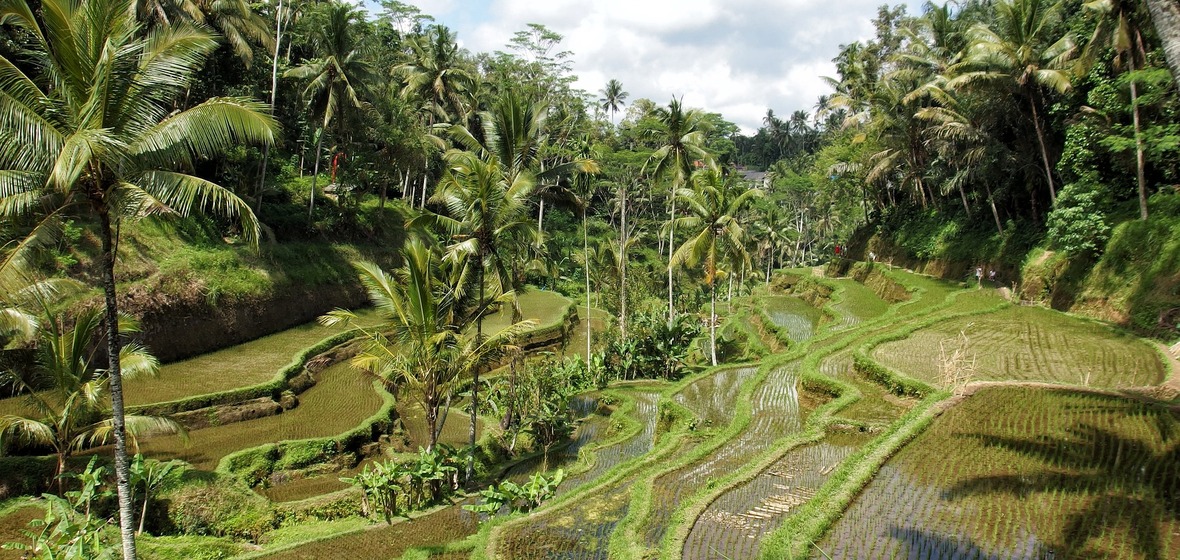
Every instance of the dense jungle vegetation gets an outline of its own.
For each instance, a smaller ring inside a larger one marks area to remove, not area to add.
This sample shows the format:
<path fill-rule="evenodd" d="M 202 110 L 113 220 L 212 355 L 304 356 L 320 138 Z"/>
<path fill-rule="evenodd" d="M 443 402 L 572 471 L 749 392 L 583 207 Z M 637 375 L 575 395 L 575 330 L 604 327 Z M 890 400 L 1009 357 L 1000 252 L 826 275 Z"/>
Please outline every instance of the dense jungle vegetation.
<path fill-rule="evenodd" d="M 121 541 L 123 558 L 136 558 L 136 533 L 147 533 L 253 540 L 285 523 L 250 489 L 281 468 L 305 468 L 342 448 L 356 453 L 397 416 L 387 389 L 422 414 L 413 450 L 348 473 L 367 514 L 389 520 L 489 482 L 474 513 L 527 512 L 553 496 L 565 473 L 514 480 L 497 478 L 506 460 L 548 451 L 575 431 L 566 404 L 579 393 L 641 378 L 674 381 L 708 366 L 752 360 L 795 348 L 823 323 L 832 286 L 781 274 L 839 261 L 836 272 L 871 275 L 873 260 L 981 285 L 986 273 L 1020 299 L 1105 319 L 1143 336 L 1170 342 L 1180 319 L 1180 169 L 1180 7 L 1175 0 L 981 0 L 878 9 L 875 38 L 840 47 L 830 93 L 806 108 L 768 108 L 761 128 L 749 136 L 722 115 L 684 106 L 680 99 L 632 99 L 617 79 L 595 92 L 579 91 L 562 35 L 538 23 L 515 32 L 501 51 L 474 54 L 459 47 L 455 33 L 409 3 L 385 0 L 371 13 L 343 1 L 9 0 L 0 2 L 0 335 L 5 392 L 32 404 L 2 410 L 0 443 L 30 481 L 50 470 L 53 487 L 35 482 L 4 497 L 46 492 L 49 513 L 33 553 L 100 557 Z M 150 324 L 302 294 L 310 287 L 374 304 L 376 317 L 323 305 L 321 324 L 351 331 L 316 346 L 272 381 L 164 402 L 124 402 L 123 384 L 159 371 Z M 142 458 L 137 440 L 196 430 L 175 414 L 273 396 L 276 403 L 316 355 L 348 340 L 360 340 L 343 357 L 377 383 L 347 435 L 262 452 L 225 454 L 214 473 Z M 735 301 L 763 297 L 771 285 L 816 301 L 777 334 L 754 332 L 753 309 Z M 587 327 L 583 357 L 567 362 L 525 360 L 522 350 L 555 331 L 564 334 L 575 305 Z M 895 293 L 868 298 L 842 329 L 882 316 L 917 289 L 892 279 Z M 686 413 L 663 403 L 652 421 L 671 431 Z M 172 512 L 150 513 L 151 495 L 168 487 Z M 521 304 L 528 292 L 560 292 L 563 303 Z M 113 444 L 112 478 L 92 449 Z M 121 538 L 114 537 L 91 507 L 119 521 Z M 152 542 L 164 557 L 188 550 Z"/>

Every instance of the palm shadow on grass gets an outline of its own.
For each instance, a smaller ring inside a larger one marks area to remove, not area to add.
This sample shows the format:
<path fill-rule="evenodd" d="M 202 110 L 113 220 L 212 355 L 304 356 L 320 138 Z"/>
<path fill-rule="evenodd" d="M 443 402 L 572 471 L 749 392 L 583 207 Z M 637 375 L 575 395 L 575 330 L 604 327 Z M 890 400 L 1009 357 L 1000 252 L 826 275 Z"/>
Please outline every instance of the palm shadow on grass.
<path fill-rule="evenodd" d="M 1154 429 L 1151 442 L 1118 433 L 1113 421 L 1110 428 L 1084 423 L 1068 429 L 1060 436 L 1040 435 L 1016 437 L 979 433 L 962 436 L 978 440 L 986 447 L 1003 449 L 1039 463 L 1040 472 L 981 476 L 959 482 L 943 493 L 944 499 L 952 500 L 981 495 L 1007 494 L 1022 500 L 1041 493 L 1068 494 L 1088 503 L 1081 510 L 1063 517 L 1063 542 L 1050 543 L 1051 549 L 1063 552 L 1065 557 L 1092 557 L 1100 553 L 1089 547 L 1091 541 L 1113 530 L 1125 531 L 1135 552 L 1147 558 L 1162 558 L 1166 551 L 1160 537 L 1162 523 L 1180 521 L 1180 435 L 1175 416 L 1164 407 L 1145 405 L 1141 411 Z"/>

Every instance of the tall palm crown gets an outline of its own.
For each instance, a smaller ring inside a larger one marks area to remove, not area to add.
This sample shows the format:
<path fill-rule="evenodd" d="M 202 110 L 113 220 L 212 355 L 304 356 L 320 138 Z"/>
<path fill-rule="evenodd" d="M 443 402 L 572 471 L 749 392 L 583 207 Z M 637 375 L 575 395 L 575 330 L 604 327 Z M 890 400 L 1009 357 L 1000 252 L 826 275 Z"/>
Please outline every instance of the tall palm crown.
<path fill-rule="evenodd" d="M 417 96 L 428 104 L 428 122 L 433 125 L 437 118 L 444 122 L 461 120 L 466 113 L 469 99 L 477 85 L 476 77 L 465 65 L 460 55 L 460 49 L 455 40 L 455 34 L 446 26 L 434 25 L 426 33 L 411 40 L 408 45 L 411 51 L 411 60 L 394 68 L 393 73 L 405 81 L 402 91 L 402 97 Z"/>
<path fill-rule="evenodd" d="M 253 45 L 258 44 L 273 52 L 275 40 L 265 18 L 257 12 L 244 0 L 135 0 L 134 7 L 137 17 L 150 26 L 161 25 L 167 26 L 182 22 L 209 26 L 221 34 L 237 56 L 249 67 L 253 59 Z"/>
<path fill-rule="evenodd" d="M 1014 89 L 1026 102 L 1029 108 L 1040 150 L 1051 201 L 1056 201 L 1056 192 L 1048 150 L 1038 108 L 1044 105 L 1043 87 L 1064 93 L 1070 89 L 1071 62 L 1075 54 L 1075 45 L 1070 32 L 1059 36 L 1051 35 L 1060 22 L 1062 5 L 1060 0 L 1000 0 L 995 5 L 993 27 L 982 24 L 975 25 L 968 32 L 968 49 L 962 62 L 952 67 L 951 72 L 956 75 L 948 84 L 952 89 L 967 86 L 977 82 L 990 83 Z"/>
<path fill-rule="evenodd" d="M 616 114 L 625 103 L 625 101 L 629 94 L 623 90 L 622 84 L 616 79 L 610 79 L 604 88 L 600 92 L 602 96 L 599 100 L 600 106 L 604 111 L 610 111 L 613 123 Z"/>
<path fill-rule="evenodd" d="M 317 54 L 316 58 L 288 71 L 286 75 L 290 77 L 309 80 L 302 93 L 314 114 L 320 116 L 321 126 L 326 129 L 334 122 L 342 123 L 338 117 L 350 107 L 357 108 L 363 106 L 361 93 L 366 84 L 372 82 L 373 72 L 365 56 L 356 27 L 363 19 L 363 13 L 349 4 L 341 3 L 331 3 L 325 12 L 314 14 L 322 19 L 313 29 L 312 43 Z"/>
<path fill-rule="evenodd" d="M 670 177 L 672 194 L 669 198 L 669 219 L 671 223 L 668 234 L 668 288 L 669 322 L 674 318 L 673 269 L 671 263 L 675 234 L 676 200 L 675 189 L 685 184 L 690 176 L 695 161 L 711 159 L 704 146 L 706 138 L 704 115 L 698 110 L 684 110 L 680 100 L 673 98 L 667 108 L 660 107 L 655 109 L 654 115 L 660 126 L 659 135 L 660 147 L 653 153 L 645 164 L 645 171 L 650 171 L 652 176 L 656 178 Z"/>
<path fill-rule="evenodd" d="M 262 113 L 263 105 L 237 98 L 213 98 L 187 110 L 175 111 L 177 98 L 186 91 L 217 42 L 208 32 L 184 23 L 153 29 L 145 37 L 133 14 L 129 0 L 42 0 L 37 15 L 25 0 L 11 0 L 0 5 L 0 20 L 23 31 L 19 62 L 0 55 L 0 216 L 7 220 L 32 219 L 30 238 L 51 235 L 66 216 L 81 213 L 95 218 L 102 247 L 101 276 L 103 280 L 108 368 L 123 554 L 128 560 L 135 557 L 134 524 L 128 470 L 114 266 L 114 232 L 118 220 L 165 212 L 185 213 L 208 206 L 221 215 L 240 218 L 243 237 L 256 241 L 259 227 L 249 207 L 233 193 L 204 179 L 171 169 L 192 167 L 194 156 L 211 157 L 240 142 L 273 143 L 277 124 Z"/>
<path fill-rule="evenodd" d="M 494 153 L 451 150 L 445 156 L 447 168 L 432 199 L 444 207 L 447 215 L 427 215 L 415 221 L 433 222 L 452 237 L 453 243 L 448 249 L 448 259 L 470 263 L 477 271 L 478 305 L 483 308 L 486 304 L 485 289 L 491 288 L 493 297 L 511 293 L 517 283 L 515 257 L 521 254 L 536 234 L 528 215 L 527 204 L 536 184 L 532 174 L 526 170 L 515 172 L 504 166 Z M 475 447 L 479 378 L 479 367 L 470 370 L 473 375 L 472 410 L 469 436 L 471 447 Z M 475 344 L 483 343 L 483 312 L 477 312 Z M 471 481 L 474 471 L 474 453 L 468 455 L 466 479 Z M 514 324 L 519 320 L 520 310 L 512 295 Z"/>
<path fill-rule="evenodd" d="M 746 188 L 738 182 L 735 174 L 725 175 L 719 167 L 711 166 L 693 174 L 694 189 L 680 188 L 676 194 L 688 211 L 688 215 L 675 218 L 668 227 L 677 225 L 691 233 L 691 237 L 678 248 L 670 259 L 670 267 L 703 265 L 704 281 L 710 290 L 710 327 L 712 364 L 717 366 L 716 347 L 716 282 L 720 269 L 724 264 L 731 272 L 736 268 L 748 266 L 750 258 L 745 248 L 745 230 L 741 221 L 742 215 L 751 200 L 762 195 L 762 191 Z"/>

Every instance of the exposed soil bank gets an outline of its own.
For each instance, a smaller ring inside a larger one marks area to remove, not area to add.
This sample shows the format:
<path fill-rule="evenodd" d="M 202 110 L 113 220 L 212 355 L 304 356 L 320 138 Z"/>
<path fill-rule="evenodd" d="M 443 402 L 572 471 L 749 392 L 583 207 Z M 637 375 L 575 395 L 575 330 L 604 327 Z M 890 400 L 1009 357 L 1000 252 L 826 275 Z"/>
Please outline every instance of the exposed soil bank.
<path fill-rule="evenodd" d="M 140 319 L 141 332 L 136 336 L 163 362 L 169 362 L 231 346 L 315 320 L 319 316 L 335 308 L 355 308 L 367 303 L 366 295 L 355 282 L 347 285 L 291 286 L 281 288 L 270 297 L 241 301 L 223 301 L 212 304 L 199 294 L 167 294 L 137 290 L 129 291 L 121 302 L 123 310 Z"/>

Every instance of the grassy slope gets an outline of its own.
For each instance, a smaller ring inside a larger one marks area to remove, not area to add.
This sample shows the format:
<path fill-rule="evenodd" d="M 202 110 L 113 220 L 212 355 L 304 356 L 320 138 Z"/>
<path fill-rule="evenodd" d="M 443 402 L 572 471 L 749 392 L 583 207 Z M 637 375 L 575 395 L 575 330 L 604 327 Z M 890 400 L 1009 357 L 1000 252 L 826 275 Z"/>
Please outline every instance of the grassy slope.
<path fill-rule="evenodd" d="M 1001 235 L 988 223 L 966 224 L 942 214 L 906 216 L 902 223 L 859 231 L 851 243 L 853 254 L 865 259 L 871 250 L 882 260 L 953 280 L 971 280 L 976 266 L 997 270 L 997 280 L 1002 286 L 1015 286 L 1023 298 L 1046 304 L 1060 310 L 1074 311 L 1127 326 L 1140 333 L 1167 339 L 1175 338 L 1176 330 L 1160 323 L 1175 325 L 1180 313 L 1180 235 L 1180 194 L 1160 193 L 1151 197 L 1151 217 L 1146 223 L 1133 218 L 1114 224 L 1111 238 L 1099 256 L 1072 256 L 1053 251 L 1042 237 L 1044 232 L 1028 224 L 1009 224 Z"/>

